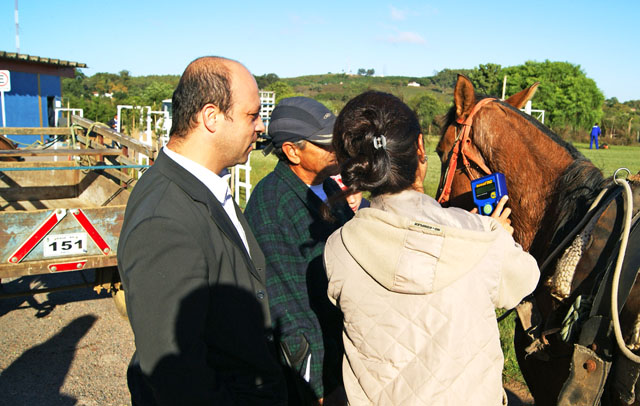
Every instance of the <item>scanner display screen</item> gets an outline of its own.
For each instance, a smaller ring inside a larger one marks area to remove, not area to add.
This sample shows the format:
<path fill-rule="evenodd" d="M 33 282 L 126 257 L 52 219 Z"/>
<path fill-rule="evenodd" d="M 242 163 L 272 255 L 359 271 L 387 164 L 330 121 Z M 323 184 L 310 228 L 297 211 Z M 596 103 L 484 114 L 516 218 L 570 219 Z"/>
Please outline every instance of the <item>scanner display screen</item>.
<path fill-rule="evenodd" d="M 491 197 L 491 193 L 496 191 L 494 190 L 496 190 L 494 182 L 490 181 L 487 182 L 487 183 L 481 186 L 476 187 L 475 191 L 475 195 L 477 199 L 482 200 L 487 199 Z"/>

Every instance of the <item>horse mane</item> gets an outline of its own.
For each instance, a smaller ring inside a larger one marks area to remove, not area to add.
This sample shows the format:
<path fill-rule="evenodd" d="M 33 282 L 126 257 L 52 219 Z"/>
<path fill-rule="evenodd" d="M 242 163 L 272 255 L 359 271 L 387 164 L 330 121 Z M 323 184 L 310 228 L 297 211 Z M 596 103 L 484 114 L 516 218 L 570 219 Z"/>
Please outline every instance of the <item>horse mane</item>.
<path fill-rule="evenodd" d="M 456 121 L 456 110 L 455 105 L 452 105 L 446 113 L 437 120 L 441 128 L 440 133 L 440 137 L 444 136 L 449 126 L 454 124 Z"/>
<path fill-rule="evenodd" d="M 553 236 L 548 236 L 547 240 L 553 245 L 559 243 L 569 233 L 574 229 L 586 213 L 595 198 L 608 182 L 604 177 L 601 171 L 588 160 L 583 157 L 572 162 L 562 175 L 558 178 L 549 201 L 550 205 L 549 217 L 554 220 L 552 224 Z"/>
<path fill-rule="evenodd" d="M 556 179 L 552 194 L 548 197 L 549 209 L 544 215 L 550 220 L 548 230 L 544 230 L 545 226 L 540 229 L 539 235 L 545 235 L 546 240 L 552 246 L 561 242 L 567 234 L 573 230 L 584 216 L 597 195 L 607 183 L 600 169 L 599 169 L 571 144 L 567 142 L 533 117 L 506 103 L 500 102 L 505 107 L 515 112 L 568 152 L 573 161 L 560 176 Z"/>
<path fill-rule="evenodd" d="M 570 155 L 573 159 L 577 160 L 582 159 L 586 159 L 583 154 L 578 151 L 573 145 L 567 142 L 540 122 L 540 121 L 512 106 L 502 101 L 499 101 L 500 104 L 510 109 L 518 114 L 555 142 L 557 144 L 563 147 Z"/>

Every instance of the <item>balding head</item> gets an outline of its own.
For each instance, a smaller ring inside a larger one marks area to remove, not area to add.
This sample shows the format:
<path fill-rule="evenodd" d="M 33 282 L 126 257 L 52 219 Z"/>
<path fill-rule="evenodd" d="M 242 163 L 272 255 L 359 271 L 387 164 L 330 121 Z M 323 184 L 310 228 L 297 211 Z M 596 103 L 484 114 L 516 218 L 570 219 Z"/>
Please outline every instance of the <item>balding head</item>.
<path fill-rule="evenodd" d="M 212 104 L 218 107 L 223 114 L 227 116 L 233 104 L 232 95 L 232 79 L 237 72 L 243 71 L 248 72 L 244 66 L 237 62 L 226 58 L 209 56 L 196 59 L 188 65 L 181 77 L 172 99 L 172 125 L 170 133 L 172 138 L 184 138 L 197 126 L 198 112 L 207 104 Z"/>

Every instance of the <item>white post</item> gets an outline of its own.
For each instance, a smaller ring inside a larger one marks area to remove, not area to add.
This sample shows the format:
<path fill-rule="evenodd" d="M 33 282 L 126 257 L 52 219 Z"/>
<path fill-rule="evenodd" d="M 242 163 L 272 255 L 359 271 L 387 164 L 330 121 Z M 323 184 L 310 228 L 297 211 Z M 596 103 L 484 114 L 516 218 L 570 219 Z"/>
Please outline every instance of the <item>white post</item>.
<path fill-rule="evenodd" d="M 122 109 L 133 109 L 133 106 L 129 105 L 117 105 L 117 132 L 119 133 L 121 132 L 122 120 L 121 113 Z"/>
<path fill-rule="evenodd" d="M 4 91 L 0 91 L 0 95 L 2 106 L 2 117 L 3 127 L 7 127 L 6 123 L 5 108 L 5 104 Z"/>
<path fill-rule="evenodd" d="M 502 96 L 501 100 L 505 100 L 506 86 L 507 79 L 507 75 L 504 75 L 503 82 Z"/>
<path fill-rule="evenodd" d="M 78 116 L 83 117 L 83 109 L 75 108 L 69 108 L 57 107 L 55 108 L 54 109 L 54 126 L 58 128 L 59 118 L 59 113 L 64 112 L 69 112 L 73 114 L 80 115 Z M 73 124 L 69 121 L 68 125 L 69 127 Z"/>
<path fill-rule="evenodd" d="M 237 204 L 240 204 L 240 188 L 245 188 L 245 203 L 248 202 L 250 195 L 251 191 L 250 172 L 251 171 L 250 156 L 245 164 L 238 164 L 232 168 L 232 180 L 235 200 Z M 244 172 L 244 180 L 241 180 L 241 173 L 242 169 Z"/>
<path fill-rule="evenodd" d="M 121 131 L 121 111 L 123 107 L 122 105 L 118 105 L 117 108 L 117 121 L 116 130 L 119 134 Z"/>
<path fill-rule="evenodd" d="M 146 129 L 146 133 L 147 139 L 149 139 L 150 141 L 151 135 L 151 131 L 152 133 L 151 126 L 152 119 L 151 116 L 152 112 L 150 106 L 146 106 L 147 110 L 147 114 L 146 123 L 147 124 Z"/>

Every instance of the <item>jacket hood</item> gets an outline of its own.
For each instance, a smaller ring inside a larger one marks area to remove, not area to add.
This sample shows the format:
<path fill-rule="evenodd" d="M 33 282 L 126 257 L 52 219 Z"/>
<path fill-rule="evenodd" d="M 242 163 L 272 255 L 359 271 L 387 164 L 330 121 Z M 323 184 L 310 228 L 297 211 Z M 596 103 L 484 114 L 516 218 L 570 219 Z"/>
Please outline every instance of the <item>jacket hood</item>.
<path fill-rule="evenodd" d="M 471 214 L 460 209 L 452 208 L 443 209 L 432 197 L 413 191 L 406 191 L 399 194 L 376 197 L 371 201 L 371 208 L 361 209 L 341 230 L 342 242 L 351 256 L 370 276 L 383 286 L 392 291 L 411 294 L 427 294 L 440 290 L 456 281 L 470 271 L 491 248 L 503 228 L 492 218 Z"/>

